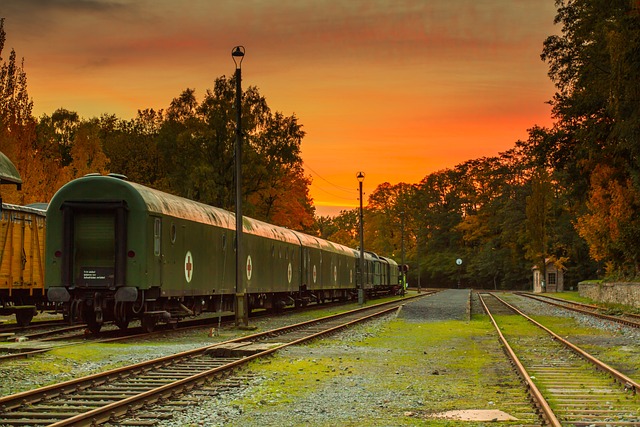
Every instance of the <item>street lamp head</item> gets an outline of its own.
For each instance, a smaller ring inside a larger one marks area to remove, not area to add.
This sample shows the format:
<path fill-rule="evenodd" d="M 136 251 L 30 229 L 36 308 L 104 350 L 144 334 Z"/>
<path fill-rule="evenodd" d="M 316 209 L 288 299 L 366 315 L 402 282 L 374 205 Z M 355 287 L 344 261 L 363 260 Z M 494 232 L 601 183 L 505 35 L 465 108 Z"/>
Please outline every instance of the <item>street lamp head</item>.
<path fill-rule="evenodd" d="M 365 176 L 364 172 L 360 171 L 359 173 L 358 171 L 357 178 L 359 182 L 363 182 L 363 181 L 365 177 Z"/>
<path fill-rule="evenodd" d="M 233 48 L 232 53 L 232 57 L 236 66 L 236 70 L 241 68 L 241 64 L 245 54 L 245 50 L 243 46 L 237 46 Z"/>

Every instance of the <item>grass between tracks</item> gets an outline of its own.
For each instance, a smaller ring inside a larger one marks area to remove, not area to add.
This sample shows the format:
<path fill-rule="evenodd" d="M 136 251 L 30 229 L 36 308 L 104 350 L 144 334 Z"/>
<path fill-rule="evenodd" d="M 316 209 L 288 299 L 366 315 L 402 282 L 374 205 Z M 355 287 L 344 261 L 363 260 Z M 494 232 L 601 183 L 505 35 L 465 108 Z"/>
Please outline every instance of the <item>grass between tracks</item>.
<path fill-rule="evenodd" d="M 485 316 L 476 316 L 469 322 L 453 321 L 426 323 L 409 323 L 399 319 L 374 326 L 362 326 L 359 331 L 344 334 L 328 341 L 286 351 L 269 360 L 254 362 L 253 369 L 265 375 L 265 380 L 251 392 L 251 397 L 237 400 L 234 404 L 242 407 L 245 418 L 232 425 L 260 425 L 260 420 L 273 419 L 274 414 L 292 412 L 301 425 L 322 426 L 369 426 L 414 425 L 447 426 L 460 425 L 460 421 L 428 419 L 429 414 L 451 410 L 500 409 L 518 416 L 531 417 L 517 402 L 527 402 L 522 386 L 505 358 L 490 324 Z M 326 402 L 328 414 L 311 408 L 319 402 Z M 465 421 L 464 426 L 481 426 L 487 423 Z M 495 423 L 491 425 L 508 425 L 509 422 Z"/>

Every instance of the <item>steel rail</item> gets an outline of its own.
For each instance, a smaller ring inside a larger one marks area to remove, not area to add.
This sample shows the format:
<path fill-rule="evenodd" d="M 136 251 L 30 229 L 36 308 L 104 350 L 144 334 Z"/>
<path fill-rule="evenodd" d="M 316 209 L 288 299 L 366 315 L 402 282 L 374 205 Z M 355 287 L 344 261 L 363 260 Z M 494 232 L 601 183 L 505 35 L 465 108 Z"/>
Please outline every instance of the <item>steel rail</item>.
<path fill-rule="evenodd" d="M 129 333 L 126 335 L 116 335 L 111 337 L 101 338 L 94 336 L 79 335 L 62 337 L 56 337 L 41 339 L 37 342 L 44 342 L 49 343 L 59 341 L 63 339 L 76 338 L 82 339 L 82 341 L 65 342 L 60 344 L 53 345 L 49 347 L 26 349 L 8 354 L 0 355 L 0 363 L 8 360 L 25 359 L 62 347 L 85 344 L 87 338 L 94 338 L 96 343 L 102 343 L 123 341 L 160 334 L 164 334 L 175 329 L 162 328 L 149 332 L 136 333 L 142 327 L 135 327 L 122 331 L 116 330 L 102 331 L 102 337 L 106 334 L 109 336 L 120 332 Z M 210 318 L 202 318 L 181 322 L 178 328 L 181 331 L 199 328 L 212 325 L 208 322 L 212 319 L 218 319 L 218 317 L 212 317 Z M 296 313 L 302 310 L 296 308 L 288 310 L 282 314 Z M 252 318 L 254 319 L 264 317 L 266 312 L 255 314 Z M 426 296 L 436 292 L 432 290 L 428 290 L 424 293 L 416 296 Z M 63 329 L 44 333 L 47 334 L 65 333 Z M 322 305 L 322 308 L 336 306 L 340 304 L 329 303 Z M 221 323 L 227 325 L 232 324 L 234 320 L 226 320 Z M 78 325 L 71 327 L 86 328 L 86 325 Z M 25 336 L 30 339 L 38 337 L 34 335 Z M 321 307 L 315 305 L 306 308 L 308 309 Z"/>
<path fill-rule="evenodd" d="M 306 326 L 310 326 L 370 310 L 378 310 L 368 317 L 378 316 L 390 311 L 395 310 L 409 300 L 426 296 L 430 294 L 422 294 L 416 296 L 374 305 L 299 323 L 206 346 L 116 369 L 64 382 L 60 384 L 47 386 L 0 398 L 0 406 L 5 411 L 20 407 L 25 404 L 37 402 L 49 398 L 101 385 L 132 371 L 146 372 L 153 368 L 164 366 L 179 358 L 187 358 L 204 354 L 209 350 L 230 343 L 264 339 L 273 337 L 283 333 L 297 330 Z M 270 354 L 289 345 L 294 345 L 309 339 L 313 339 L 322 334 L 326 334 L 347 326 L 354 322 L 350 322 L 291 342 L 279 347 L 275 347 L 254 355 L 245 356 L 241 361 L 233 362 L 224 367 L 217 367 L 171 384 L 116 402 L 53 424 L 57 426 L 70 425 L 91 425 L 108 420 L 117 413 L 121 414 L 128 411 L 116 408 L 131 407 L 141 401 L 147 403 L 158 400 L 174 393 L 181 388 L 193 387 L 196 383 L 205 381 L 208 377 L 254 359 L 260 355 Z M 391 304 L 392 308 L 384 308 Z"/>
<path fill-rule="evenodd" d="M 545 298 L 556 301 L 562 302 L 581 307 L 591 308 L 597 310 L 607 310 L 607 308 L 605 307 L 592 304 L 588 304 L 561 298 L 555 297 L 548 294 L 534 294 L 530 292 L 515 292 L 515 294 L 524 295 L 532 295 Z M 621 315 L 640 319 L 640 314 L 633 313 L 627 312 L 622 312 Z"/>
<path fill-rule="evenodd" d="M 274 353 L 286 347 L 302 343 L 334 332 L 360 322 L 398 310 L 398 307 L 391 307 L 362 318 L 348 322 L 284 344 L 260 352 L 229 363 L 197 374 L 143 393 L 75 416 L 52 424 L 48 427 L 81 426 L 89 426 L 106 422 L 110 420 L 115 416 L 124 414 L 133 409 L 154 403 L 161 399 L 193 388 L 205 382 L 208 378 L 221 372 L 236 368 L 251 361 Z"/>
<path fill-rule="evenodd" d="M 596 358 L 557 334 L 551 330 L 525 314 L 517 308 L 497 296 L 492 294 L 496 299 L 519 314 L 532 323 L 542 329 L 553 337 L 557 341 L 563 344 L 582 357 L 603 371 L 609 374 L 622 384 L 626 389 L 630 389 L 635 395 L 640 389 L 640 384 L 617 370 Z"/>
<path fill-rule="evenodd" d="M 549 404 L 535 384 L 530 380 L 530 376 L 526 369 L 511 347 L 506 338 L 501 331 L 497 323 L 486 304 L 481 294 L 478 294 L 480 300 L 486 313 L 489 316 L 492 323 L 497 332 L 503 347 L 519 373 L 537 407 L 541 410 L 542 415 L 549 425 L 556 427 L 562 427 L 562 425 L 554 413 Z"/>
<path fill-rule="evenodd" d="M 61 319 L 57 319 L 53 320 L 47 320 L 33 321 L 27 326 L 19 326 L 13 323 L 0 323 L 0 333 L 8 333 L 23 332 L 31 329 L 35 329 L 48 327 L 63 326 L 68 325 L 68 322 Z"/>
<path fill-rule="evenodd" d="M 616 316 L 608 315 L 565 305 L 551 301 L 546 300 L 536 295 L 525 293 L 516 293 L 519 295 L 558 307 L 587 315 L 592 316 L 622 324 L 632 327 L 640 328 L 640 323 L 625 319 Z M 576 303 L 575 302 L 562 300 L 544 296 L 547 298 L 558 301 L 562 301 L 566 304 L 570 304 L 587 307 L 594 309 L 600 310 L 603 308 L 595 306 Z M 636 317 L 631 314 L 625 313 L 623 314 L 630 317 Z"/>
<path fill-rule="evenodd" d="M 49 427 L 80 426 L 88 426 L 107 422 L 115 416 L 124 414 L 132 409 L 154 403 L 161 399 L 190 389 L 204 382 L 210 377 L 224 371 L 238 367 L 258 358 L 262 358 L 286 347 L 302 343 L 339 330 L 371 318 L 383 315 L 398 309 L 397 305 L 372 314 L 313 334 L 260 352 L 229 363 L 197 374 L 126 399 L 98 408 L 52 424 Z M 312 320 L 311 324 L 320 323 Z M 247 341 L 248 336 L 243 339 Z M 300 329 L 298 325 L 295 329 Z"/>

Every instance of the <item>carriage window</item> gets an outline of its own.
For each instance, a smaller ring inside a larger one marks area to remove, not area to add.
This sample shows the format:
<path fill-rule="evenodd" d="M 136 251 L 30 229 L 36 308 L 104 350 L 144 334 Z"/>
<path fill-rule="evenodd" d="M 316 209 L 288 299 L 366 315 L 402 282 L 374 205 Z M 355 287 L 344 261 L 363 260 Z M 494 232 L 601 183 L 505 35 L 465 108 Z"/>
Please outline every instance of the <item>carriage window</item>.
<path fill-rule="evenodd" d="M 171 225 L 170 231 L 171 237 L 171 243 L 174 244 L 176 240 L 177 234 L 176 226 L 173 222 Z"/>
<path fill-rule="evenodd" d="M 275 256 L 275 246 L 273 245 L 272 244 L 271 253 L 272 258 L 276 257 Z"/>
<path fill-rule="evenodd" d="M 225 250 L 226 250 L 226 234 L 223 234 L 222 237 L 222 249 Z"/>
<path fill-rule="evenodd" d="M 155 218 L 154 225 L 154 255 L 156 256 L 160 256 L 161 248 L 160 244 L 161 242 L 161 219 L 159 218 Z"/>

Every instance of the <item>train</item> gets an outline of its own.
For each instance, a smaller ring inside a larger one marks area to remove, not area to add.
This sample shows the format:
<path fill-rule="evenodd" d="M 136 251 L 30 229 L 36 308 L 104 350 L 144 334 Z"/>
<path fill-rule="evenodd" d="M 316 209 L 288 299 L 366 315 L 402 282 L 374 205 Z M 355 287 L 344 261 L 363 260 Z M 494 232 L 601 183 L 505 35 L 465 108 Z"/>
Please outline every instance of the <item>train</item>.
<path fill-rule="evenodd" d="M 182 319 L 208 313 L 223 315 L 237 314 L 239 295 L 249 312 L 260 309 L 281 309 L 287 306 L 303 306 L 313 302 L 356 299 L 360 288 L 365 295 L 397 293 L 400 288 L 397 262 L 369 251 L 364 255 L 363 284 L 358 284 L 360 250 L 243 216 L 241 290 L 236 283 L 235 236 L 235 215 L 225 210 L 173 195 L 132 182 L 121 175 L 90 174 L 66 184 L 58 190 L 49 203 L 46 216 L 45 285 L 48 301 L 64 306 L 68 319 L 85 322 L 91 331 L 98 332 L 106 321 L 113 321 L 120 328 L 127 328 L 131 320 L 139 320 L 146 331 L 151 331 L 159 323 L 175 324 Z"/>
<path fill-rule="evenodd" d="M 18 325 L 27 327 L 39 309 L 45 309 L 49 306 L 44 288 L 44 259 L 46 207 L 40 204 L 31 206 L 22 206 L 3 203 L 0 196 L 0 315 L 6 316 L 15 314 Z M 22 180 L 16 168 L 6 155 L 0 152 L 0 184 L 15 186 L 21 190 Z"/>
<path fill-rule="evenodd" d="M 51 308 L 46 296 L 44 285 L 44 263 L 46 210 L 36 207 L 15 205 L 2 203 L 2 209 L 0 221 L 0 315 L 10 315 L 15 314 L 18 326 L 27 326 L 39 310 Z"/>

